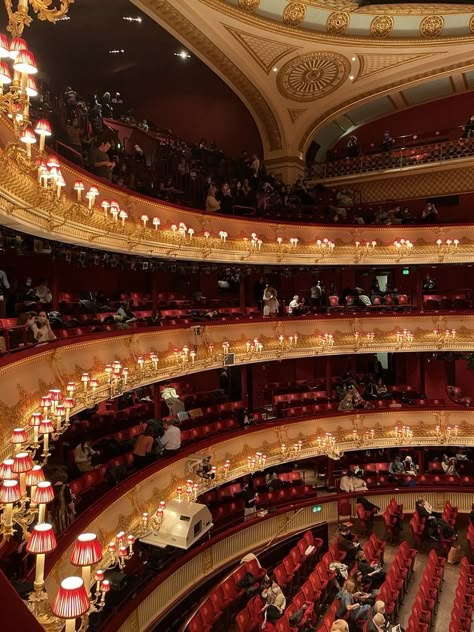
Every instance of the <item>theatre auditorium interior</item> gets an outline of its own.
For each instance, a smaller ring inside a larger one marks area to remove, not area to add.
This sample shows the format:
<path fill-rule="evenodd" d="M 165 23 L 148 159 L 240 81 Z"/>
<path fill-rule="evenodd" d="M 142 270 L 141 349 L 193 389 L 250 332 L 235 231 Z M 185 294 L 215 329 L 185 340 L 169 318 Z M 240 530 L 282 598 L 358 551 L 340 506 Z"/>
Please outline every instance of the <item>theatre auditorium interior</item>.
<path fill-rule="evenodd" d="M 2 0 L 0 14 L 0 632 L 471 632 L 474 624 L 474 3 L 354 0 Z"/>

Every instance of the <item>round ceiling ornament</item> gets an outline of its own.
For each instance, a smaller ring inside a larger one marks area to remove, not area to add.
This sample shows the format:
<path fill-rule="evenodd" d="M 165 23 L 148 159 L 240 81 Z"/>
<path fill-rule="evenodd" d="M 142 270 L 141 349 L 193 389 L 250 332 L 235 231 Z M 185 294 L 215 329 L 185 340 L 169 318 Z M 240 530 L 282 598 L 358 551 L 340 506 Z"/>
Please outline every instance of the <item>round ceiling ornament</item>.
<path fill-rule="evenodd" d="M 343 35 L 349 26 L 350 18 L 349 14 L 345 12 L 334 12 L 329 15 L 326 24 L 326 28 L 328 33 L 332 35 Z"/>
<path fill-rule="evenodd" d="M 444 20 L 442 16 L 436 15 L 429 15 L 422 20 L 420 24 L 420 33 L 423 37 L 428 38 L 437 37 L 442 33 L 444 26 Z"/>
<path fill-rule="evenodd" d="M 298 56 L 286 63 L 282 68 L 277 77 L 277 85 L 280 92 L 283 96 L 296 101 L 312 101 L 323 97 L 339 88 L 349 75 L 351 66 L 347 58 L 337 53 L 331 52 L 316 52 Z"/>
<path fill-rule="evenodd" d="M 374 18 L 371 23 L 370 28 L 370 32 L 373 37 L 380 38 L 384 38 L 389 36 L 393 30 L 394 26 L 394 21 L 391 15 L 379 15 Z"/>
<path fill-rule="evenodd" d="M 257 10 L 259 6 L 260 2 L 260 0 L 239 0 L 238 4 L 239 8 L 240 8 L 249 12 L 253 12 Z"/>
<path fill-rule="evenodd" d="M 301 2 L 290 2 L 286 7 L 283 14 L 283 20 L 286 25 L 296 27 L 302 24 L 305 18 L 306 14 L 306 5 Z"/>

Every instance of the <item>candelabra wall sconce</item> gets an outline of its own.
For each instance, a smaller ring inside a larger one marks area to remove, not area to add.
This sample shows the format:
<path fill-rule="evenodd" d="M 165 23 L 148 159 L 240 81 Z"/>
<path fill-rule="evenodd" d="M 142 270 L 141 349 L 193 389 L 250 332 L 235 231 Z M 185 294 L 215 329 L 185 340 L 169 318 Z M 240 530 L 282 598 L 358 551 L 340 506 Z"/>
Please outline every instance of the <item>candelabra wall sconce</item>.
<path fill-rule="evenodd" d="M 396 349 L 404 349 L 409 348 L 413 345 L 414 339 L 414 334 L 410 330 L 404 329 L 400 332 L 396 332 Z"/>
<path fill-rule="evenodd" d="M 409 257 L 413 252 L 414 247 L 412 242 L 407 239 L 402 239 L 394 241 L 394 246 L 396 250 L 398 260 L 402 260 Z"/>
<path fill-rule="evenodd" d="M 315 243 L 314 249 L 315 249 L 316 255 L 315 264 L 323 259 L 329 257 L 334 254 L 335 247 L 335 243 L 325 237 L 323 240 L 318 239 Z"/>
<path fill-rule="evenodd" d="M 365 348 L 370 348 L 374 344 L 375 334 L 374 332 L 369 332 L 365 334 L 355 330 L 354 335 L 354 348 L 356 351 Z"/>
<path fill-rule="evenodd" d="M 410 441 L 413 437 L 413 432 L 410 426 L 404 425 L 396 425 L 394 431 L 394 435 L 397 441 L 404 444 Z"/>
<path fill-rule="evenodd" d="M 457 333 L 455 329 L 444 329 L 446 330 L 435 329 L 433 331 L 433 335 L 436 341 L 438 348 L 441 349 L 447 346 L 449 347 L 456 339 L 456 333 Z"/>
<path fill-rule="evenodd" d="M 457 249 L 460 243 L 458 239 L 450 240 L 452 239 L 441 240 L 443 239 L 438 239 L 436 242 L 438 257 L 438 261 L 444 261 L 445 258 L 454 253 Z"/>
<path fill-rule="evenodd" d="M 356 444 L 357 447 L 361 447 L 370 446 L 374 444 L 375 430 L 371 429 L 364 432 L 360 432 L 358 428 L 354 428 L 351 437 L 352 441 Z"/>
<path fill-rule="evenodd" d="M 459 426 L 457 425 L 452 426 L 442 422 L 441 424 L 436 425 L 435 430 L 436 436 L 440 443 L 444 444 L 445 443 L 458 438 L 459 432 Z"/>
<path fill-rule="evenodd" d="M 342 453 L 336 444 L 336 438 L 330 433 L 325 433 L 322 437 L 318 435 L 315 441 L 314 445 L 316 448 L 318 454 L 322 455 L 326 455 L 330 458 L 334 460 L 338 460 L 342 457 Z"/>
<path fill-rule="evenodd" d="M 356 262 L 359 262 L 361 259 L 370 257 L 374 255 L 376 251 L 377 242 L 375 240 L 371 241 L 363 242 L 355 241 L 355 249 L 354 253 Z"/>

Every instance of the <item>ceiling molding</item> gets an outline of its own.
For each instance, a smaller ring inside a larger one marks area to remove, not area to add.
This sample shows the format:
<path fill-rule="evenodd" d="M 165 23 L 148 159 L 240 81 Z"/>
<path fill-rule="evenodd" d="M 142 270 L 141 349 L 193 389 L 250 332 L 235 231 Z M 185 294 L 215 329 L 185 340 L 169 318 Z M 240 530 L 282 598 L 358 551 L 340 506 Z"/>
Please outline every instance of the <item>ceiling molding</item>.
<path fill-rule="evenodd" d="M 284 57 L 298 50 L 299 46 L 289 45 L 280 41 L 259 36 L 236 29 L 226 24 L 223 24 L 224 28 L 232 35 L 262 69 L 268 75 L 278 62 Z"/>
<path fill-rule="evenodd" d="M 304 114 L 308 111 L 305 109 L 288 109 L 288 113 L 293 124 Z"/>
<path fill-rule="evenodd" d="M 382 54 L 370 53 L 368 54 L 358 54 L 357 56 L 359 60 L 359 70 L 355 82 L 393 68 L 397 68 L 401 65 L 432 57 L 434 53 L 427 53 L 415 55 L 411 54 Z"/>

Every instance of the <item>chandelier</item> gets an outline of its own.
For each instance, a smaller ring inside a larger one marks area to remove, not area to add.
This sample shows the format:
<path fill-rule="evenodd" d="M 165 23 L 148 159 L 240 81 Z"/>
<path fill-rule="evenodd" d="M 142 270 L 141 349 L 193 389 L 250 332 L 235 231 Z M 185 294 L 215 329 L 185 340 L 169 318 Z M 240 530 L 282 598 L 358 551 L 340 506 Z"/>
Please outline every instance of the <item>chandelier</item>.
<path fill-rule="evenodd" d="M 69 5 L 73 4 L 75 0 L 57 0 L 58 7 L 50 7 L 53 3 L 52 0 L 16 0 L 16 7 L 14 7 L 15 0 L 4 0 L 9 22 L 7 29 L 14 37 L 20 37 L 25 27 L 31 25 L 33 18 L 29 15 L 30 6 L 40 21 L 48 21 L 53 23 L 59 20 L 65 16 L 69 9 Z"/>

